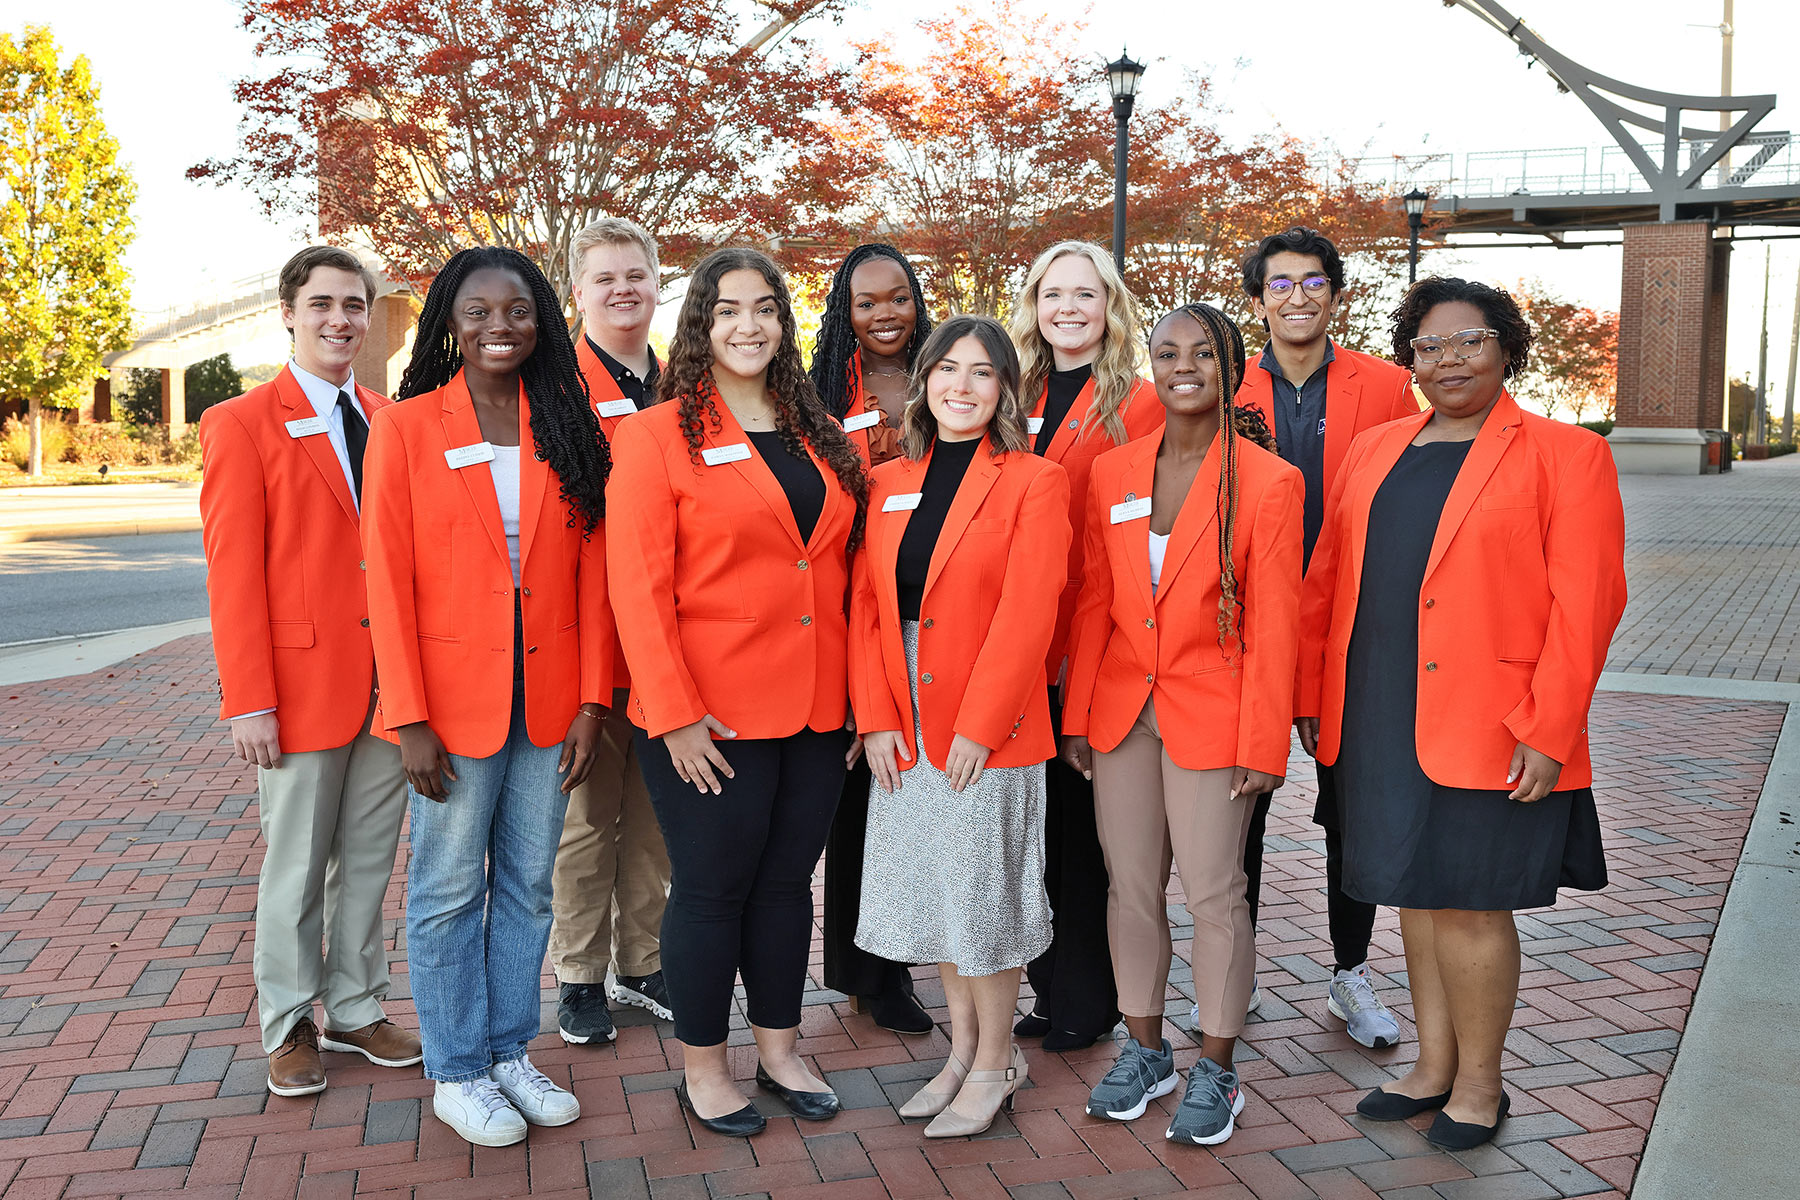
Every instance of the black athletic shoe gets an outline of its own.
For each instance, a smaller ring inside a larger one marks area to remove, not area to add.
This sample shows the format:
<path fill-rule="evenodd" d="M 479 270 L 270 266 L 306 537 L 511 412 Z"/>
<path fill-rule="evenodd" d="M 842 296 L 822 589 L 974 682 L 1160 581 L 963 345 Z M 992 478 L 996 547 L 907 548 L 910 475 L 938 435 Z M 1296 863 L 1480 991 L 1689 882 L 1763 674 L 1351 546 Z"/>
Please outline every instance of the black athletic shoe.
<path fill-rule="evenodd" d="M 647 976 L 615 976 L 607 991 L 613 1001 L 647 1009 L 663 1020 L 673 1020 L 673 1014 L 663 973 L 659 970 Z"/>
<path fill-rule="evenodd" d="M 566 1043 L 585 1044 L 597 1041 L 613 1041 L 616 1037 L 616 1030 L 607 1007 L 605 989 L 598 984 L 561 983 L 558 1011 L 559 1034 Z"/>

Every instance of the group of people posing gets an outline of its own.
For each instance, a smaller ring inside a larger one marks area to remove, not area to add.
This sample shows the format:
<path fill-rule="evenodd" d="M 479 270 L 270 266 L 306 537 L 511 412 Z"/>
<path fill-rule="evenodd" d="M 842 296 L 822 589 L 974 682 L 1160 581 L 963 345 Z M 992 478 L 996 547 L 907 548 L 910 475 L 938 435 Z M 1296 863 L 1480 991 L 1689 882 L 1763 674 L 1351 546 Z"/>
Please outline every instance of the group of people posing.
<path fill-rule="evenodd" d="M 1258 991 L 1255 946 L 1264 822 L 1297 736 L 1316 763 L 1334 974 L 1321 1000 L 1366 1047 L 1401 1039 L 1366 964 L 1377 905 L 1399 908 L 1419 1054 L 1410 1071 L 1364 1097 L 1358 1111 L 1392 1121 L 1438 1109 L 1427 1137 L 1455 1149 L 1490 1139 L 1509 1108 L 1499 1064 L 1520 978 L 1514 911 L 1605 884 L 1585 720 L 1624 596 L 1622 510 L 1610 451 L 1591 432 L 1523 413 L 1506 390 L 1534 335 L 1506 292 L 1457 278 L 1423 279 L 1392 314 L 1393 362 L 1348 350 L 1328 337 L 1345 270 L 1330 240 L 1302 227 L 1267 236 L 1243 260 L 1243 293 L 1269 339 L 1254 360 L 1220 308 L 1192 302 L 1145 324 L 1108 254 L 1087 242 L 1051 246 L 1028 269 L 1008 322 L 962 314 L 935 323 L 907 257 L 887 244 L 860 245 L 836 268 L 809 363 L 782 271 L 756 249 L 719 249 L 693 265 L 665 362 L 648 345 L 661 271 L 655 241 L 630 221 L 600 219 L 569 247 L 579 333 L 537 265 L 506 248 L 459 252 L 432 281 L 396 403 L 354 383 L 376 284 L 348 252 L 316 246 L 290 260 L 279 286 L 294 359 L 276 379 L 205 413 L 202 506 L 222 709 L 239 756 L 257 765 L 266 854 L 259 887 L 254 967 L 271 1092 L 300 1096 L 326 1087 L 321 1048 L 426 1070 L 437 1116 L 474 1144 L 503 1145 L 580 1116 L 578 1099 L 530 1063 L 546 947 L 561 987 L 557 1025 L 571 1044 L 612 1039 L 608 997 L 672 1018 L 682 1054 L 681 1102 L 708 1129 L 748 1137 L 764 1128 L 725 1055 L 737 984 L 759 1059 L 755 1082 L 801 1120 L 829 1120 L 839 1102 L 798 1048 L 818 860 L 825 854 L 825 982 L 889 1030 L 926 1035 L 936 1024 L 914 995 L 913 966 L 937 965 L 951 1053 L 901 1109 L 935 1139 L 983 1132 L 1029 1076 L 1017 1038 L 1067 1051 L 1127 1032 L 1087 1111 L 1129 1122 L 1181 1084 L 1164 1024 L 1172 950 L 1165 891 L 1176 866 L 1193 925 L 1194 1061 L 1166 1136 L 1199 1145 L 1224 1142 L 1244 1104 L 1232 1055 Z M 420 1034 L 388 1021 L 381 913 L 404 812 L 412 823 L 404 947 Z"/>

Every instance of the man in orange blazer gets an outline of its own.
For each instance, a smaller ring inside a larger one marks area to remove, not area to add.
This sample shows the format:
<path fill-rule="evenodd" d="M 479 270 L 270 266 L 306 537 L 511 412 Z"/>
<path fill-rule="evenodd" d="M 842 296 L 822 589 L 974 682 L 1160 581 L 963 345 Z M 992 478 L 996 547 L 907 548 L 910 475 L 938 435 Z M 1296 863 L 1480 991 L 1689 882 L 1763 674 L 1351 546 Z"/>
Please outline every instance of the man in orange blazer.
<path fill-rule="evenodd" d="M 670 880 L 670 862 L 634 750 L 631 726 L 625 712 L 630 683 L 622 650 L 614 647 L 614 698 L 603 719 L 592 772 L 571 793 L 553 875 L 553 923 L 548 952 L 559 984 L 558 1026 L 563 1040 L 576 1044 L 613 1040 L 617 1034 L 605 998 L 646 1008 L 664 1020 L 673 1019 L 661 968 L 660 931 Z M 610 442 L 622 418 L 655 403 L 661 367 L 647 340 L 659 297 L 658 247 L 647 231 L 629 220 L 601 217 L 575 234 L 569 250 L 574 299 L 583 319 L 584 335 L 576 344 L 577 358 L 604 434 Z"/>
<path fill-rule="evenodd" d="M 1243 262 L 1243 290 L 1270 337 L 1263 351 L 1246 372 L 1235 403 L 1261 412 L 1275 436 L 1279 455 L 1301 471 L 1305 485 L 1303 513 L 1303 564 L 1309 565 L 1322 524 L 1326 498 L 1355 436 L 1363 430 L 1419 412 L 1409 372 L 1391 363 L 1335 345 L 1327 333 L 1345 283 L 1344 263 L 1332 242 L 1317 230 L 1297 227 L 1265 237 Z M 1373 992 L 1366 963 L 1376 908 L 1343 895 L 1336 790 L 1330 768 L 1320 763 L 1314 821 L 1326 829 L 1328 918 L 1336 962 L 1327 1005 L 1361 1044 L 1377 1049 L 1395 1044 L 1400 1027 Z M 1252 922 L 1256 917 L 1265 821 L 1272 795 L 1258 796 L 1246 854 Z"/>
<path fill-rule="evenodd" d="M 333 247 L 310 247 L 291 258 L 278 278 L 282 316 L 293 340 L 293 359 L 274 380 L 206 411 L 199 426 L 204 458 L 201 503 L 208 595 L 222 706 L 237 757 L 258 767 L 260 821 L 266 847 L 258 888 L 253 966 L 270 1092 L 285 1096 L 311 1095 L 327 1086 L 318 1049 L 355 1052 L 382 1066 L 410 1066 L 422 1060 L 419 1037 L 385 1019 L 381 1004 L 390 987 L 381 913 L 405 808 L 406 786 L 397 748 L 369 734 L 374 670 L 359 538 L 361 467 L 370 416 L 389 401 L 354 382 L 352 364 L 366 334 L 376 281 L 353 255 Z M 323 1002 L 325 1022 L 323 1042 L 313 1019 L 314 1001 Z"/>

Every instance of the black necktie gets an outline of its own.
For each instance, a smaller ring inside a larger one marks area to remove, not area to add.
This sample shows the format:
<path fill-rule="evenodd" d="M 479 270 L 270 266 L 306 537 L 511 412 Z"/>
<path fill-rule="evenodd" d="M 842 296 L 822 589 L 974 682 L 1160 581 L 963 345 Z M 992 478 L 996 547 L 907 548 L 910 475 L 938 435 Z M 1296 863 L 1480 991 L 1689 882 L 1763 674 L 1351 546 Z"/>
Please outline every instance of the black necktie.
<path fill-rule="evenodd" d="M 345 441 L 355 493 L 359 502 L 362 484 L 362 465 L 367 439 L 367 426 L 354 406 L 348 393 L 341 390 L 338 394 L 337 405 L 342 414 Z"/>

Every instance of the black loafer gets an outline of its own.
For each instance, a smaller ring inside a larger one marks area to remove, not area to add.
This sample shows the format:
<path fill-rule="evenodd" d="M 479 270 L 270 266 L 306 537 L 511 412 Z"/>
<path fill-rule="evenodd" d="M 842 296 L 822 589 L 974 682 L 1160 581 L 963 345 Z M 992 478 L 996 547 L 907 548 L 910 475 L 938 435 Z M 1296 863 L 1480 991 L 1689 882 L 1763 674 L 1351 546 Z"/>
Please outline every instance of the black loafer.
<path fill-rule="evenodd" d="M 933 1020 L 911 992 L 897 990 L 859 997 L 860 1001 L 877 1026 L 903 1035 L 920 1036 L 931 1033 L 935 1027 Z"/>
<path fill-rule="evenodd" d="M 1021 1018 L 1014 1024 L 1013 1031 L 1016 1037 L 1040 1038 L 1051 1032 L 1051 1024 L 1048 1017 L 1039 1013 L 1034 1008 L 1032 1012 Z"/>
<path fill-rule="evenodd" d="M 1105 1028 L 1092 1032 L 1086 1032 L 1064 1029 L 1053 1029 L 1044 1035 L 1042 1045 L 1044 1050 L 1052 1052 L 1063 1052 L 1084 1049 L 1105 1038 L 1111 1037 L 1121 1018 L 1116 1014 L 1111 1022 Z"/>
<path fill-rule="evenodd" d="M 1451 1120 L 1445 1113 L 1440 1112 L 1424 1135 L 1428 1142 L 1449 1150 L 1468 1150 L 1491 1141 L 1510 1111 L 1510 1096 L 1503 1090 L 1493 1125 L 1481 1125 Z"/>
<path fill-rule="evenodd" d="M 684 1080 L 675 1089 L 680 1102 L 704 1127 L 723 1136 L 736 1137 L 750 1137 L 762 1132 L 766 1127 L 766 1121 L 753 1105 L 747 1105 L 742 1109 L 719 1118 L 709 1118 L 702 1116 L 695 1110 Z"/>
<path fill-rule="evenodd" d="M 823 1121 L 835 1116 L 840 1110 L 840 1100 L 833 1091 L 803 1092 L 791 1089 L 773 1079 L 759 1063 L 756 1075 L 756 1081 L 760 1087 L 781 1099 L 795 1117 L 810 1121 Z"/>
<path fill-rule="evenodd" d="M 1424 1112 L 1442 1108 L 1449 1100 L 1451 1093 L 1447 1091 L 1439 1095 L 1421 1098 L 1415 1098 L 1387 1092 L 1377 1087 L 1357 1102 L 1356 1111 L 1361 1115 L 1375 1121 L 1402 1121 Z"/>

